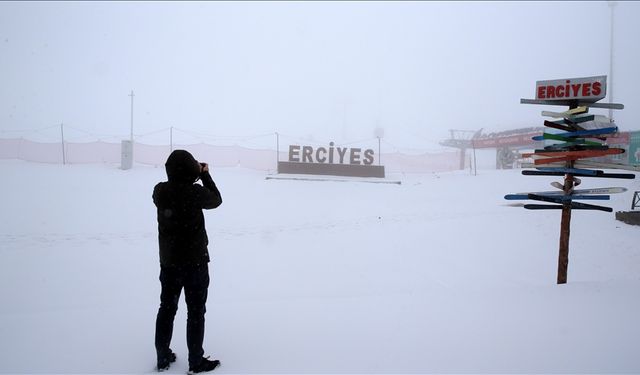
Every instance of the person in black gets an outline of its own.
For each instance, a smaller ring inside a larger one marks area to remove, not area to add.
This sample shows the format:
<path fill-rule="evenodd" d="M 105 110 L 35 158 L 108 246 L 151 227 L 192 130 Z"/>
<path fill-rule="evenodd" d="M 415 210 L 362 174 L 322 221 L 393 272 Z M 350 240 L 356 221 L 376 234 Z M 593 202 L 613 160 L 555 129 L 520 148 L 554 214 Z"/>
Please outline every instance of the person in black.
<path fill-rule="evenodd" d="M 209 282 L 208 264 L 210 260 L 208 250 L 208 239 L 202 210 L 217 208 L 222 202 L 221 195 L 209 173 L 208 165 L 197 161 L 188 151 L 176 150 L 170 154 L 165 164 L 168 181 L 158 183 L 153 190 L 153 200 L 157 208 L 157 216 L 159 236 L 160 274 L 161 289 L 160 304 L 156 321 L 155 344 L 157 355 L 157 371 L 167 370 L 176 357 L 170 348 L 174 320 L 181 292 L 184 287 L 187 308 L 187 344 L 189 352 L 189 371 L 193 373 L 211 371 L 219 365 L 220 361 L 204 358 L 203 348 L 206 306 Z M 198 179 L 202 180 L 202 185 L 195 183 Z"/>

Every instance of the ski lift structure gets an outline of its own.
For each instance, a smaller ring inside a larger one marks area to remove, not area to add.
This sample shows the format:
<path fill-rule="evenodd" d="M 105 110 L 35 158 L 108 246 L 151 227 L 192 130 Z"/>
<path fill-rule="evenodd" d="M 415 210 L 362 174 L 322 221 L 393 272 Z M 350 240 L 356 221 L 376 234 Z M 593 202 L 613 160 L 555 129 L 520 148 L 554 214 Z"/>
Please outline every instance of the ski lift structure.
<path fill-rule="evenodd" d="M 460 169 L 464 169 L 465 165 L 467 150 L 472 150 L 475 157 L 475 150 L 480 149 L 496 149 L 496 169 L 510 169 L 514 167 L 519 157 L 519 151 L 526 149 L 531 149 L 542 142 L 533 141 L 532 137 L 541 133 L 545 129 L 542 127 L 529 127 L 499 132 L 483 133 L 484 128 L 477 130 L 450 130 L 451 137 L 439 143 L 444 146 L 456 148 L 460 150 Z"/>

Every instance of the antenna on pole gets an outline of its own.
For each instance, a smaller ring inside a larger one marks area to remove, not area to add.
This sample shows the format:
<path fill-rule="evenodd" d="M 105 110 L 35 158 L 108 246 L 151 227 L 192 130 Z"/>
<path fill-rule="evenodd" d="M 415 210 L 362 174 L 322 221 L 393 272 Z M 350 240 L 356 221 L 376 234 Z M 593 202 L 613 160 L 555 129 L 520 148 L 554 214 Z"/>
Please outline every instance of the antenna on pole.
<path fill-rule="evenodd" d="M 607 3 L 610 9 L 610 60 L 608 85 L 608 89 L 609 103 L 613 103 L 613 90 L 614 86 L 613 83 L 614 77 L 613 73 L 614 45 L 614 7 L 617 5 L 615 1 L 609 1 Z M 613 109 L 609 107 L 609 118 L 612 123 L 613 121 Z"/>

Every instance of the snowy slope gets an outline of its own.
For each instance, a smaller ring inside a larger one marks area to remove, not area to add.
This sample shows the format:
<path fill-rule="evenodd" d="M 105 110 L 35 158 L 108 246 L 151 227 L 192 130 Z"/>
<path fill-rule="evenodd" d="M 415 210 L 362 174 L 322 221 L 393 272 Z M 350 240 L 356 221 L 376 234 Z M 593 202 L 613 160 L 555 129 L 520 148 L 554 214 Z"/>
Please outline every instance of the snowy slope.
<path fill-rule="evenodd" d="M 572 220 L 568 285 L 555 285 L 560 211 L 529 211 L 508 206 L 503 194 L 552 189 L 548 183 L 560 178 L 520 176 L 519 171 L 480 170 L 475 177 L 467 171 L 422 175 L 394 175 L 403 185 L 359 183 L 266 180 L 263 171 L 214 168 L 213 174 L 225 200 L 221 208 L 205 213 L 210 240 L 212 283 L 208 305 L 205 351 L 224 362 L 218 373 L 355 373 L 640 372 L 637 350 L 640 309 L 640 228 L 616 221 L 612 213 L 575 211 Z M 1 160 L 0 265 L 0 373 L 148 373 L 154 371 L 153 333 L 159 293 L 156 221 L 151 192 L 155 183 L 165 179 L 164 169 L 140 166 L 125 172 L 112 165 L 48 165 Z M 629 210 L 632 190 L 640 190 L 639 182 L 583 178 L 583 187 L 626 186 L 631 190 L 606 203 L 616 210 Z M 186 373 L 185 306 L 182 301 L 175 325 L 173 348 L 179 356 L 170 373 Z"/>

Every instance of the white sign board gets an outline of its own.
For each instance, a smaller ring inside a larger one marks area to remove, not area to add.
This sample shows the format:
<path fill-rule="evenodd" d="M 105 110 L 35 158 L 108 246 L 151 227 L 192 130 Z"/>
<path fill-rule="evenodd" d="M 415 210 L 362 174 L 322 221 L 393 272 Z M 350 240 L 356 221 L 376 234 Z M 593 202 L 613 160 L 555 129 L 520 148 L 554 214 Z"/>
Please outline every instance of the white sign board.
<path fill-rule="evenodd" d="M 596 76 L 590 77 L 539 81 L 536 82 L 536 100 L 556 101 L 559 100 L 577 100 L 591 102 L 596 102 L 602 99 L 606 96 L 606 80 L 607 76 Z"/>

